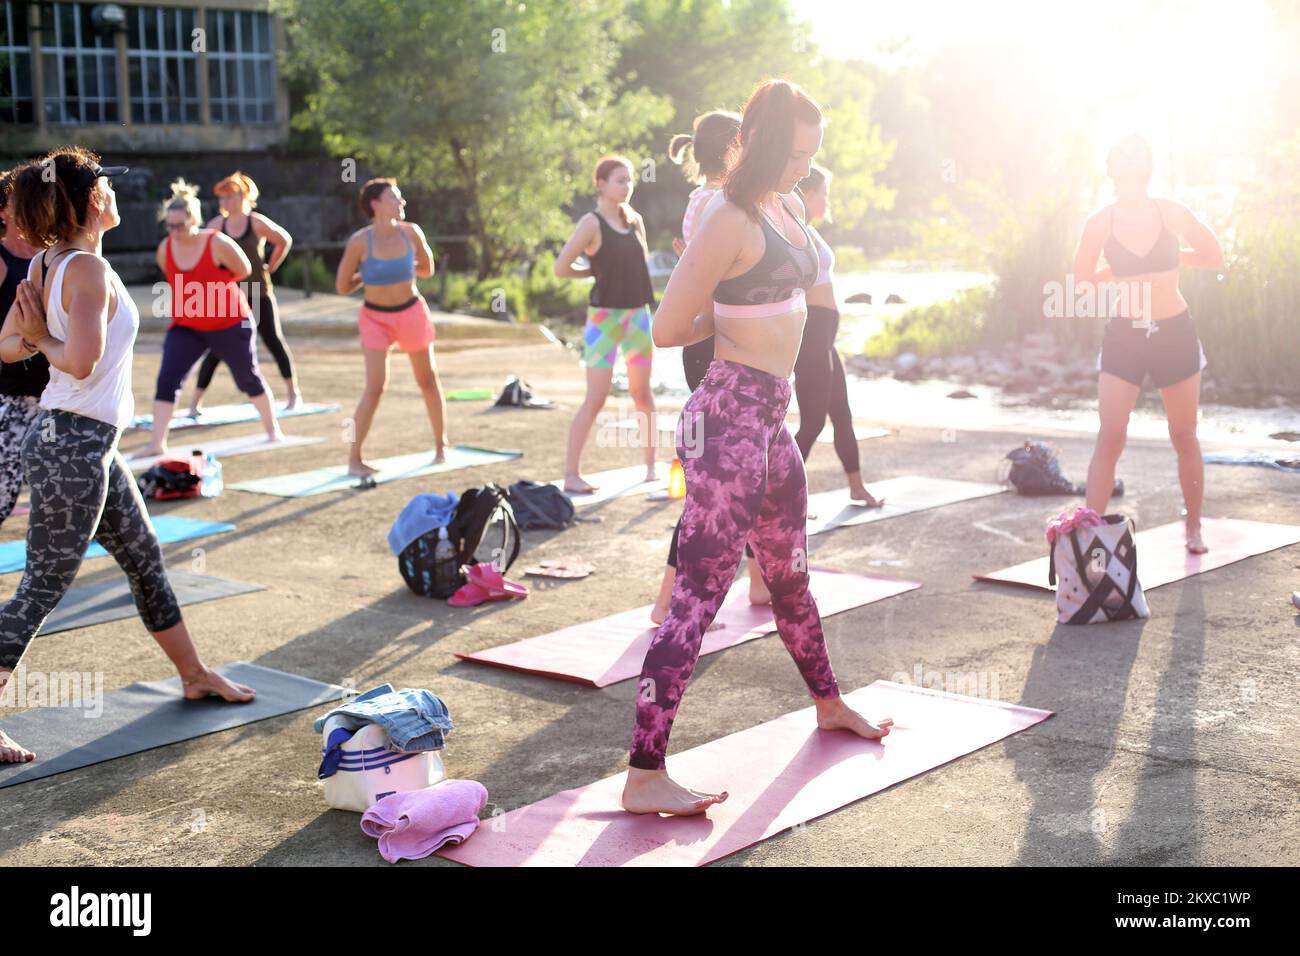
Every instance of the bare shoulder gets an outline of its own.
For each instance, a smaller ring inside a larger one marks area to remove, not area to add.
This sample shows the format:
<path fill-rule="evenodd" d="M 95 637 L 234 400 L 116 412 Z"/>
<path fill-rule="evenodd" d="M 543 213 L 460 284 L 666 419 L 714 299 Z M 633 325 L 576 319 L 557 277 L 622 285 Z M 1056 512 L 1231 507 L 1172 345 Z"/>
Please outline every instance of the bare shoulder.
<path fill-rule="evenodd" d="M 1181 226 L 1195 219 L 1195 214 L 1188 206 L 1176 200 L 1166 197 L 1153 197 L 1163 218 L 1173 225 Z"/>
<path fill-rule="evenodd" d="M 364 243 L 366 234 L 371 227 L 365 226 L 352 233 L 347 240 L 346 247 L 349 250 Z"/>
<path fill-rule="evenodd" d="M 220 229 L 223 222 L 223 217 L 219 215 L 214 217 L 207 223 L 205 228 L 212 229 Z"/>
<path fill-rule="evenodd" d="M 425 235 L 421 227 L 416 222 L 403 221 L 398 225 L 416 238 L 424 241 Z"/>

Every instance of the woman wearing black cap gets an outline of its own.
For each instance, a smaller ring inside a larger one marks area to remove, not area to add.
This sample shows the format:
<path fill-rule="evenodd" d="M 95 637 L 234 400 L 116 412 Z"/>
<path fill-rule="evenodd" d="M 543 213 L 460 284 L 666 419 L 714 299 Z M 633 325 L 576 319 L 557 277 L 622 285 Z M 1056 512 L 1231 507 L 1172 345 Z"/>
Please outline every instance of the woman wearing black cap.
<path fill-rule="evenodd" d="M 80 148 L 62 148 L 20 170 L 13 180 L 15 224 L 28 240 L 44 251 L 34 259 L 0 333 L 0 358 L 12 362 L 41 352 L 50 362 L 50 380 L 41 397 L 41 412 L 26 435 L 23 450 L 24 473 L 31 491 L 25 570 L 15 595 L 0 609 L 0 688 L 7 683 L 30 641 L 70 587 L 93 538 L 114 556 L 127 576 L 141 619 L 179 671 L 186 699 L 216 695 L 230 701 L 250 701 L 255 693 L 208 669 L 197 653 L 166 575 L 161 549 L 137 486 L 117 446 L 122 430 L 132 419 L 131 361 L 140 316 L 125 286 L 101 254 L 101 236 L 121 222 L 108 178 L 126 171 L 124 167 L 100 167 L 95 156 Z M 27 762 L 36 756 L 0 732 L 0 762 Z"/>

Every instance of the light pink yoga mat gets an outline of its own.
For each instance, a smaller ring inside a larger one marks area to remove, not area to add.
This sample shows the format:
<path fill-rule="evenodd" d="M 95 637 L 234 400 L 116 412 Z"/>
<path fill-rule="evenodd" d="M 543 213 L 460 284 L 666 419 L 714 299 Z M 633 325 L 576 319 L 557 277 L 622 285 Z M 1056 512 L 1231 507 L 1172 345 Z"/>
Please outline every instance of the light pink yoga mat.
<path fill-rule="evenodd" d="M 1138 579 L 1144 591 L 1296 543 L 1300 543 L 1300 526 L 1278 524 L 1238 519 L 1204 518 L 1202 522 L 1203 539 L 1210 550 L 1201 556 L 1186 552 L 1183 522 L 1179 521 L 1138 532 L 1136 538 L 1138 557 Z M 1019 585 L 1054 591 L 1048 583 L 1048 558 L 1045 556 L 985 575 L 974 575 L 977 580 Z"/>
<path fill-rule="evenodd" d="M 650 622 L 651 604 L 634 609 L 472 654 L 456 654 L 462 659 L 602 687 L 638 676 L 656 627 Z M 811 590 L 823 617 L 919 588 L 920 583 L 813 568 Z M 770 606 L 749 604 L 747 578 L 743 577 L 735 581 L 715 620 L 727 626 L 705 633 L 700 655 L 713 653 L 775 631 L 776 627 Z"/>
<path fill-rule="evenodd" d="M 818 730 L 812 706 L 669 757 L 667 770 L 677 780 L 695 789 L 730 793 L 727 800 L 710 808 L 706 815 L 679 818 L 625 813 L 619 806 L 625 772 L 486 820 L 466 843 L 437 854 L 472 866 L 697 866 L 712 862 L 1029 728 L 1052 716 L 1052 712 L 879 680 L 844 697 L 847 703 L 870 718 L 893 717 L 894 729 L 882 742 L 869 741 L 845 731 Z M 609 731 L 630 733 L 629 726 Z"/>

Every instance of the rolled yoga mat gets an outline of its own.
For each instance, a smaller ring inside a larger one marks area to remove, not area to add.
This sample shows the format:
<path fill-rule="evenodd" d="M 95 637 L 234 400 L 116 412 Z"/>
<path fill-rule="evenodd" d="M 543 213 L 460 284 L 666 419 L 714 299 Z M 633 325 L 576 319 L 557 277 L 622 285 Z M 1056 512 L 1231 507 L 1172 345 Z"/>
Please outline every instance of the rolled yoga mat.
<path fill-rule="evenodd" d="M 438 465 L 432 464 L 433 452 L 429 451 L 375 460 L 371 463 L 381 470 L 372 477 L 375 484 L 441 473 L 511 460 L 522 456 L 522 452 L 487 449 L 468 446 L 453 446 L 446 449 L 446 462 Z M 364 487 L 363 479 L 347 474 L 347 466 L 339 465 L 303 472 L 229 484 L 226 488 L 268 495 L 297 498 Z"/>
<path fill-rule="evenodd" d="M 1186 551 L 1183 522 L 1179 521 L 1138 532 L 1136 536 L 1138 582 L 1145 591 L 1283 547 L 1300 542 L 1300 526 L 1237 519 L 1202 518 L 1202 537 L 1210 551 L 1197 556 Z M 974 575 L 976 580 L 1022 586 L 1054 592 L 1055 588 L 1048 584 L 1049 559 L 1045 556 L 984 575 Z M 1048 548 L 1044 539 L 1043 550 Z"/>
<path fill-rule="evenodd" d="M 640 675 L 647 649 L 658 627 L 649 622 L 652 605 L 641 607 L 513 643 L 470 654 L 455 655 L 464 660 L 573 681 L 600 688 Z M 811 588 L 822 618 L 921 587 L 920 583 L 813 568 L 811 572 Z M 743 576 L 733 584 L 715 620 L 726 626 L 705 633 L 700 654 L 707 655 L 776 631 L 775 623 L 770 605 L 752 605 L 748 599 L 748 578 Z"/>
<path fill-rule="evenodd" d="M 811 536 L 841 527 L 852 526 L 913 513 L 963 501 L 1004 493 L 1007 489 L 1002 485 L 912 475 L 871 482 L 867 485 L 874 497 L 886 501 L 882 508 L 870 508 L 852 503 L 846 488 L 810 495 L 807 502 L 809 518 L 807 533 Z"/>
<path fill-rule="evenodd" d="M 150 519 L 160 543 L 167 544 L 235 530 L 235 524 L 194 519 L 176 515 L 150 515 Z M 26 563 L 26 543 L 24 539 L 0 543 L 0 574 L 24 570 Z M 86 559 L 106 556 L 108 552 L 100 545 L 92 542 L 86 553 Z"/>
<path fill-rule="evenodd" d="M 174 415 L 169 425 L 169 431 L 198 427 L 216 426 L 248 422 L 260 422 L 260 415 L 251 403 L 243 403 L 208 407 L 201 410 L 197 418 L 179 414 Z M 340 406 L 336 404 L 302 403 L 292 409 L 287 409 L 280 403 L 273 403 L 273 412 L 277 419 L 340 411 Z M 152 428 L 153 418 L 150 413 L 133 418 L 129 429 L 148 430 Z"/>
<path fill-rule="evenodd" d="M 42 636 L 117 620 L 135 618 L 138 613 L 128 582 L 123 576 L 106 583 L 73 586 L 46 620 L 36 636 Z M 264 590 L 264 586 L 169 569 L 167 576 L 180 606 L 184 607 L 221 598 Z"/>
<path fill-rule="evenodd" d="M 486 820 L 464 844 L 439 850 L 438 855 L 472 866 L 697 866 L 707 864 L 994 743 L 1046 720 L 1053 712 L 880 680 L 845 696 L 846 703 L 869 718 L 893 717 L 895 727 L 882 741 L 869 741 L 846 731 L 821 731 L 816 725 L 813 706 L 666 758 L 671 777 L 696 791 L 729 792 L 728 800 L 710 807 L 705 816 L 673 817 L 629 814 L 620 807 L 625 772 Z M 630 726 L 607 731 L 627 736 Z"/>
<path fill-rule="evenodd" d="M 55 695 L 46 691 L 40 706 L 2 719 L 6 734 L 37 754 L 35 761 L 19 764 L 0 764 L 0 788 L 18 784 L 328 703 L 348 695 L 344 688 L 245 662 L 236 662 L 216 669 L 229 679 L 258 691 L 255 701 L 244 704 L 224 702 L 216 698 L 194 701 L 183 700 L 179 678 L 137 683 L 102 694 L 84 690 L 93 675 L 45 675 L 16 670 L 6 690 L 8 706 L 32 706 L 35 691 L 52 676 L 59 678 L 60 700 L 82 706 L 47 706 Z"/>
<path fill-rule="evenodd" d="M 127 457 L 127 463 L 133 472 L 141 472 L 151 467 L 163 458 L 188 459 L 194 450 L 213 454 L 220 460 L 235 456 L 266 451 L 271 451 L 323 442 L 323 437 L 285 435 L 281 441 L 275 442 L 268 441 L 263 433 L 247 436 L 210 440 L 197 440 L 184 444 L 177 443 L 166 455 L 143 458 Z"/>

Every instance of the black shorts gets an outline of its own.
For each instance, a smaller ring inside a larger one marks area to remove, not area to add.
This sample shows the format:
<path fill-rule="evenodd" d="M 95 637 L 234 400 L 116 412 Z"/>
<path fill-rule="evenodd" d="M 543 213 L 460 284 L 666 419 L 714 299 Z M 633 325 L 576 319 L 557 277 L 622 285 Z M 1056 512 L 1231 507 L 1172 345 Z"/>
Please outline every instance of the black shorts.
<path fill-rule="evenodd" d="M 1135 326 L 1129 318 L 1112 318 L 1106 325 L 1097 364 L 1098 371 L 1112 374 L 1140 388 L 1148 374 L 1157 388 L 1170 387 L 1196 374 L 1207 366 L 1205 356 L 1189 313 L 1185 312 L 1177 316 L 1153 322 L 1148 326 Z"/>

